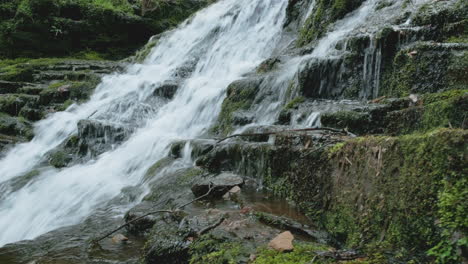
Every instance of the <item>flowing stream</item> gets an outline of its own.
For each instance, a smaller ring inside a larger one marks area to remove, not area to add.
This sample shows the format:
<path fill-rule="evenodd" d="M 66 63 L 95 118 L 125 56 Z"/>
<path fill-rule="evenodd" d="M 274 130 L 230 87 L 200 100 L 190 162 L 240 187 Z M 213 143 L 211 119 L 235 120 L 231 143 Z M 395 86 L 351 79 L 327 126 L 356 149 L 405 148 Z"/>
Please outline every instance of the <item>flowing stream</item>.
<path fill-rule="evenodd" d="M 138 184 L 149 167 L 166 154 L 168 145 L 174 140 L 194 138 L 208 129 L 216 119 L 228 85 L 253 69 L 270 55 L 280 37 L 284 22 L 287 0 L 222 0 L 203 10 L 175 30 L 163 36 L 144 64 L 130 65 L 124 73 L 106 76 L 88 103 L 71 107 L 65 112 L 57 113 L 38 123 L 35 128 L 36 137 L 29 143 L 20 144 L 6 154 L 0 162 L 0 184 L 25 174 L 43 161 L 46 153 L 77 132 L 77 121 L 88 118 L 123 125 L 138 127 L 128 140 L 118 147 L 102 154 L 92 161 L 60 170 L 46 169 L 19 190 L 4 188 L 0 201 L 0 245 L 34 237 L 59 227 L 78 223 L 105 202 L 119 194 L 122 188 Z M 146 111 L 149 98 L 153 96 L 153 90 L 165 82 L 173 79 L 181 68 L 189 69 L 189 75 L 180 82 L 178 90 L 172 100 Z"/>

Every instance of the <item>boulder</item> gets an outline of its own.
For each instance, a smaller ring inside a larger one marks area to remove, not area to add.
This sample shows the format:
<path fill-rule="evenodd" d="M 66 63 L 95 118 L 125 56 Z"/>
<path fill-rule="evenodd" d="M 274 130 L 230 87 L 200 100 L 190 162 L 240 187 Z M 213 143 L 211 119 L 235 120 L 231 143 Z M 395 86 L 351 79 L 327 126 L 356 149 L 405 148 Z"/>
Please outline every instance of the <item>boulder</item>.
<path fill-rule="evenodd" d="M 288 252 L 293 250 L 294 248 L 292 242 L 294 239 L 294 237 L 291 232 L 287 231 L 280 234 L 273 239 L 268 245 L 270 247 L 277 251 L 282 252 Z"/>
<path fill-rule="evenodd" d="M 203 195 L 207 193 L 211 187 L 212 189 L 208 197 L 216 198 L 220 198 L 235 186 L 242 186 L 244 183 L 244 179 L 238 175 L 232 173 L 224 172 L 217 176 L 208 178 L 200 183 L 194 184 L 191 189 L 194 195 L 198 197 Z"/>

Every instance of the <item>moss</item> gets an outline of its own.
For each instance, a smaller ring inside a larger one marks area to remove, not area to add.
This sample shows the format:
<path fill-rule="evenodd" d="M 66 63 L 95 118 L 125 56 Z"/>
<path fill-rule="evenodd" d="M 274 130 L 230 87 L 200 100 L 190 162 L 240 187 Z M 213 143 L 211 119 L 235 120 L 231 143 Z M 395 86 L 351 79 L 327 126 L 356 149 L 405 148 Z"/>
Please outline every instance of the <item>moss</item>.
<path fill-rule="evenodd" d="M 70 162 L 72 160 L 70 156 L 65 152 L 61 151 L 58 151 L 51 154 L 50 153 L 49 160 L 49 164 L 54 167 L 57 168 L 62 168 L 67 166 Z"/>
<path fill-rule="evenodd" d="M 256 264 L 268 264 L 272 263 L 279 264 L 304 264 L 311 263 L 312 259 L 316 259 L 317 253 L 315 252 L 323 251 L 327 251 L 329 248 L 323 245 L 311 243 L 294 243 L 294 251 L 287 253 L 282 253 L 275 250 L 270 249 L 266 248 L 259 248 L 256 257 L 256 259 L 251 263 Z M 316 263 L 331 263 L 331 261 L 317 261 Z"/>
<path fill-rule="evenodd" d="M 329 26 L 338 20 L 342 18 L 347 14 L 355 9 L 360 6 L 363 1 L 361 0 L 320 0 L 317 1 L 313 11 L 309 18 L 308 17 L 306 21 L 300 32 L 298 41 L 298 45 L 301 46 L 305 45 L 323 36 L 326 32 Z"/>
<path fill-rule="evenodd" d="M 301 104 L 305 102 L 305 97 L 301 96 L 299 97 L 297 97 L 292 100 L 285 105 L 284 109 L 288 110 L 290 109 L 294 109 L 298 107 Z"/>
<path fill-rule="evenodd" d="M 343 142 L 339 142 L 341 143 L 338 143 L 334 145 L 330 148 L 328 150 L 329 157 L 331 157 L 336 153 L 340 151 L 345 145 L 347 143 Z"/>
<path fill-rule="evenodd" d="M 204 172 L 202 169 L 198 168 L 192 168 L 177 176 L 176 183 L 182 185 L 186 185 L 192 183 L 193 180 L 199 176 L 201 176 Z"/>
<path fill-rule="evenodd" d="M 58 111 L 64 111 L 69 107 L 75 103 L 73 100 L 67 99 L 69 100 L 67 100 L 62 104 L 58 107 L 55 109 Z"/>
<path fill-rule="evenodd" d="M 99 79 L 91 77 L 82 81 L 63 81 L 51 84 L 45 89 L 40 92 L 40 104 L 45 105 L 52 103 L 59 103 L 64 104 L 58 109 L 63 109 L 68 104 L 69 106 L 73 102 L 78 102 L 86 100 L 90 97 L 94 89 L 99 83 Z M 75 74 L 80 75 L 80 72 Z"/>
<path fill-rule="evenodd" d="M 359 245 L 376 243 L 382 249 L 406 249 L 399 254 L 403 260 L 417 252 L 421 253 L 444 240 L 441 229 L 435 223 L 437 218 L 443 217 L 439 208 L 443 208 L 446 200 L 450 206 L 443 212 L 452 212 L 459 217 L 452 217 L 449 213 L 446 219 L 455 225 L 466 224 L 460 212 L 466 209 L 463 203 L 466 193 L 459 190 L 466 187 L 466 182 L 458 182 L 466 172 L 466 168 L 460 166 L 465 158 L 467 133 L 463 130 L 439 130 L 426 134 L 409 135 L 397 138 L 381 137 L 373 137 L 351 140 L 332 155 L 331 164 L 340 164 L 335 177 L 346 174 L 353 175 L 352 180 L 335 181 L 329 202 L 330 206 L 319 218 L 330 233 L 341 239 L 349 246 L 354 247 Z M 454 183 L 453 188 L 444 187 L 447 181 Z M 453 226 L 445 225 L 444 229 L 453 229 Z"/>
<path fill-rule="evenodd" d="M 240 110 L 246 110 L 250 108 L 253 103 L 257 91 L 258 85 L 257 81 L 243 80 L 236 82 L 232 83 L 228 88 L 227 96 L 222 105 L 221 111 L 219 115 L 217 123 L 213 130 L 218 133 L 222 135 L 227 135 L 234 130 L 233 117 L 234 113 Z"/>
<path fill-rule="evenodd" d="M 135 54 L 135 62 L 142 63 L 148 56 L 153 49 L 158 43 L 158 40 L 156 39 L 152 40 L 150 40 L 146 45 Z"/>
<path fill-rule="evenodd" d="M 69 56 L 75 56 L 81 58 L 90 58 L 121 59 L 134 53 L 136 49 L 144 45 L 151 36 L 161 33 L 177 25 L 197 10 L 211 2 L 207 0 L 197 1 L 165 1 L 161 0 L 145 1 L 154 3 L 154 8 L 144 8 L 141 1 L 109 0 L 5 0 L 1 3 L 0 10 L 1 17 L 0 22 L 0 58 L 56 56 L 60 57 Z"/>
<path fill-rule="evenodd" d="M 37 97 L 35 96 L 19 94 L 9 94 L 5 95 L 0 96 L 0 112 L 3 112 L 13 116 L 17 116 L 20 112 L 23 107 L 29 104 L 30 105 L 34 105 L 37 101 Z"/>
<path fill-rule="evenodd" d="M 385 117 L 386 127 L 386 133 L 394 134 L 394 135 L 411 133 L 416 132 L 425 132 L 442 127 L 465 128 L 468 126 L 467 118 L 468 114 L 467 110 L 468 104 L 468 90 L 452 90 L 447 92 L 427 94 L 423 95 L 420 100 L 421 105 L 397 111 L 391 112 Z"/>
<path fill-rule="evenodd" d="M 0 133 L 3 134 L 13 136 L 17 136 L 29 139 L 33 137 L 33 131 L 30 123 L 23 118 L 19 117 L 13 117 L 7 114 L 5 114 L 0 112 Z"/>
<path fill-rule="evenodd" d="M 232 264 L 244 262 L 248 260 L 249 254 L 249 249 L 243 244 L 239 242 L 232 241 L 226 238 L 211 234 L 206 234 L 197 239 L 190 245 L 189 249 L 189 253 L 191 257 L 189 263 L 192 264 L 202 264 L 206 263 L 221 264 Z"/>
<path fill-rule="evenodd" d="M 339 128 L 346 129 L 354 133 L 360 134 L 364 134 L 368 132 L 370 128 L 370 117 L 368 113 L 364 113 L 353 111 L 339 111 L 334 113 L 326 113 L 321 116 L 321 122 L 324 126 L 329 127 Z"/>
<path fill-rule="evenodd" d="M 144 177 L 145 181 L 146 181 L 154 177 L 165 167 L 173 161 L 173 159 L 168 157 L 160 160 L 153 164 L 146 172 Z"/>

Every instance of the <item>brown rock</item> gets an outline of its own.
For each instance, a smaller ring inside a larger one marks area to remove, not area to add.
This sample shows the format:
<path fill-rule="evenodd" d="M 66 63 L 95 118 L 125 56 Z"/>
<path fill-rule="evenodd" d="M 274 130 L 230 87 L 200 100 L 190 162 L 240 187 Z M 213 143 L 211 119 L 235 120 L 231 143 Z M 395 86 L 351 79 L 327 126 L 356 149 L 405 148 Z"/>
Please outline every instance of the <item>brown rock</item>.
<path fill-rule="evenodd" d="M 282 252 L 288 252 L 293 250 L 294 248 L 292 242 L 294 239 L 294 237 L 291 232 L 287 231 L 282 233 L 277 236 L 272 240 L 271 239 L 270 243 L 267 245 L 277 251 Z"/>
<path fill-rule="evenodd" d="M 235 186 L 233 187 L 227 192 L 223 196 L 223 198 L 227 200 L 231 198 L 232 196 L 236 196 L 236 195 L 240 194 L 241 190 L 241 188 L 239 186 Z"/>

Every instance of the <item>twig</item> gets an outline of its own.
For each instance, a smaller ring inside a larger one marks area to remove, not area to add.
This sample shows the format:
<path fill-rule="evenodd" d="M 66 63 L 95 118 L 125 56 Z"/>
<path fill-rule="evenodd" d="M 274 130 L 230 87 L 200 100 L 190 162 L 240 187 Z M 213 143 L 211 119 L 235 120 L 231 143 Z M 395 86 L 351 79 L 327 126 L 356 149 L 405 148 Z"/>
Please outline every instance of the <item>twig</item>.
<path fill-rule="evenodd" d="M 203 195 L 202 195 L 191 201 L 176 208 L 175 210 L 179 210 L 185 207 L 186 206 L 191 204 L 209 195 L 214 188 L 214 185 L 211 181 L 210 183 L 208 192 Z"/>
<path fill-rule="evenodd" d="M 94 240 L 90 243 L 95 244 L 96 244 L 107 237 L 114 233 L 131 224 L 132 223 L 137 221 L 147 216 L 158 213 L 171 213 L 174 211 L 168 210 L 156 210 L 158 211 L 153 211 L 141 216 L 134 219 L 130 221 L 107 233 L 99 238 Z"/>
<path fill-rule="evenodd" d="M 209 195 L 214 188 L 212 183 L 210 183 L 208 192 L 187 203 L 177 207 L 176 209 L 172 210 L 160 210 L 152 211 L 129 221 L 115 229 L 109 232 L 95 240 L 91 241 L 91 244 L 96 244 L 98 243 L 107 237 L 127 226 L 143 218 L 153 214 L 162 213 L 173 213 L 192 203 L 201 199 Z"/>
<path fill-rule="evenodd" d="M 355 135 L 345 130 L 341 130 L 332 128 L 323 127 L 321 128 L 309 128 L 301 129 L 285 130 L 272 132 L 256 133 L 236 134 L 223 138 L 217 141 L 217 143 L 220 143 L 228 139 L 236 137 L 255 136 L 262 136 L 278 134 L 288 132 L 297 132 L 318 131 L 330 131 L 332 132 L 345 134 L 349 136 L 355 137 Z"/>
<path fill-rule="evenodd" d="M 315 261 L 317 257 L 317 255 L 316 255 L 312 258 L 311 262 L 307 263 L 309 264 L 313 264 Z"/>
<path fill-rule="evenodd" d="M 212 225 L 209 226 L 201 230 L 197 233 L 197 236 L 200 236 L 206 233 L 222 224 L 225 219 L 224 217 L 221 217 L 217 222 Z"/>

